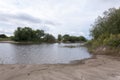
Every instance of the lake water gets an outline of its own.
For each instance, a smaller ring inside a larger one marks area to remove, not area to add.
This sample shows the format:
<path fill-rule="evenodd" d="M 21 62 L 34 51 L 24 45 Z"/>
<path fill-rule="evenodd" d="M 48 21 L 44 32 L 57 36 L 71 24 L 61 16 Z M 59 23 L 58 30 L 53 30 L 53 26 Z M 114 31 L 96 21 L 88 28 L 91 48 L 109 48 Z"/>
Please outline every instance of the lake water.
<path fill-rule="evenodd" d="M 74 60 L 79 60 L 91 57 L 91 56 L 87 50 L 88 49 L 79 45 L 82 45 L 77 43 L 73 44 L 62 44 L 64 43 L 60 44 L 57 43 L 53 44 L 18 44 L 4 43 L 0 43 L 0 64 L 52 64 L 61 63 L 65 63 L 65 64 L 70 62 Z M 78 46 L 76 47 L 69 47 L 69 46 L 73 45 L 71 46 Z M 68 47 L 65 47 L 66 46 Z"/>

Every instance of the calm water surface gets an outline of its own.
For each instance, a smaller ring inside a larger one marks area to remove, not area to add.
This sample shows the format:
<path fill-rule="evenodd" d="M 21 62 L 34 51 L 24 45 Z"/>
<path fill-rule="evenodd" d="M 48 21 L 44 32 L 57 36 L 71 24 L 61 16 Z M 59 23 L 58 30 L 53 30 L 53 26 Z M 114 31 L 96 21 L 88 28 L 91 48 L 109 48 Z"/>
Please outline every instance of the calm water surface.
<path fill-rule="evenodd" d="M 4 43 L 0 43 L 0 64 L 48 64 L 65 63 L 69 63 L 71 61 L 76 60 L 80 60 L 82 59 L 91 57 L 91 56 L 87 50 L 88 49 L 79 45 L 81 44 L 75 43 L 77 44 L 56 44 L 58 43 L 52 44 L 24 44 L 25 45 L 21 44 L 16 44 Z M 70 45 L 75 46 L 79 46 L 79 47 L 72 48 L 68 47 L 63 47 L 66 46 L 72 46 Z"/>

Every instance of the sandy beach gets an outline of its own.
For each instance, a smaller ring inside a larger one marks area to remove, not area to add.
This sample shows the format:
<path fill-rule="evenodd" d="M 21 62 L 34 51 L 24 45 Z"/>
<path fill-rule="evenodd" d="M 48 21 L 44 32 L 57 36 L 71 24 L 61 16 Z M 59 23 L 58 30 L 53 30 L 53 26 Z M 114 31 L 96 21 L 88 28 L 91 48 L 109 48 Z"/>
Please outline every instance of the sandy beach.
<path fill-rule="evenodd" d="M 116 57 L 112 57 L 103 55 L 97 55 L 96 57 L 89 59 L 81 61 L 77 61 L 71 64 L 58 64 L 36 65 L 17 65 L 19 64 L 13 65 L 0 65 L 0 80 L 120 80 L 120 59 Z"/>

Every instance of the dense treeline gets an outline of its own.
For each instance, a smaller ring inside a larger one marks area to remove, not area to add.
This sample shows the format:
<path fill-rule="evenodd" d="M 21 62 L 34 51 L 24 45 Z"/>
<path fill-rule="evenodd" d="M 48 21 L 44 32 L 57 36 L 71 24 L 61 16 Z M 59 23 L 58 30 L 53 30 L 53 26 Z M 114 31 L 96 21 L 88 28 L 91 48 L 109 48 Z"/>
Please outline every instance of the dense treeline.
<path fill-rule="evenodd" d="M 79 42 L 86 42 L 87 40 L 85 37 L 81 36 L 71 36 L 67 34 L 63 35 L 62 37 L 62 35 L 58 35 L 58 41 L 61 42 L 61 41 L 64 42 L 68 42 L 72 43 Z"/>
<path fill-rule="evenodd" d="M 56 42 L 56 40 L 54 36 L 50 34 L 45 34 L 44 39 L 43 37 L 43 41 L 48 43 L 52 43 Z"/>
<path fill-rule="evenodd" d="M 77 42 L 84 42 L 88 40 L 84 37 L 82 36 L 76 37 L 78 36 L 71 36 L 67 34 L 66 34 L 62 36 L 63 35 L 58 35 L 58 39 L 56 41 L 56 39 L 53 35 L 46 33 L 42 30 L 36 29 L 38 30 L 33 30 L 32 28 L 28 27 L 23 27 L 25 28 L 19 27 L 18 26 L 17 30 L 15 30 L 13 38 L 13 40 L 20 42 L 42 42 L 53 43 L 57 41 L 60 42 L 68 42 L 72 43 Z"/>
<path fill-rule="evenodd" d="M 43 30 L 36 29 L 38 30 L 33 30 L 32 28 L 28 27 L 23 27 L 25 28 L 18 27 L 16 31 L 15 29 L 13 40 L 21 42 L 45 42 L 52 43 L 56 41 L 55 37 L 53 35 L 45 33 Z"/>
<path fill-rule="evenodd" d="M 91 42 L 95 47 L 103 45 L 103 46 L 107 46 L 120 47 L 120 7 L 119 9 L 111 8 L 109 10 L 104 12 L 104 16 L 103 17 L 99 16 L 97 20 L 95 22 L 93 26 L 93 27 L 90 32 L 91 32 L 91 37 L 92 35 L 93 39 Z"/>
<path fill-rule="evenodd" d="M 8 37 L 4 34 L 0 34 L 0 38 L 6 38 Z"/>

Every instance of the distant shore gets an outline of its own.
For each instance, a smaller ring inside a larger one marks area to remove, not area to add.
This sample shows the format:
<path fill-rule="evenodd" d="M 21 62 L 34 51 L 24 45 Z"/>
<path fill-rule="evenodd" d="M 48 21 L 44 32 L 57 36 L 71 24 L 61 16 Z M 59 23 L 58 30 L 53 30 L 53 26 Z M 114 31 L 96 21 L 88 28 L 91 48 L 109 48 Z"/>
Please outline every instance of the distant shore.
<path fill-rule="evenodd" d="M 47 43 L 45 42 L 29 42 L 31 41 L 25 42 L 21 42 L 17 41 L 19 42 L 15 41 L 9 40 L 11 41 L 0 41 L 0 43 L 9 43 L 18 44 L 16 43 L 20 44 L 24 43 L 22 44 L 36 44 Z M 81 46 L 86 44 L 84 43 L 86 42 L 80 42 L 82 43 Z M 73 46 L 64 46 L 67 47 L 75 47 Z M 72 44 L 70 43 L 64 43 L 67 44 Z M 60 43 L 58 42 L 53 42 L 56 43 Z M 61 43 L 63 43 L 62 41 Z M 76 43 L 78 43 L 77 41 Z"/>
<path fill-rule="evenodd" d="M 0 41 L 0 43 L 9 43 L 18 44 L 16 43 L 20 44 L 24 43 L 22 44 L 26 44 L 29 43 L 27 44 L 31 43 L 29 44 L 36 43 L 40 43 L 38 42 L 18 42 L 14 41 L 10 40 L 12 41 Z"/>
<path fill-rule="evenodd" d="M 12 41 L 0 41 L 0 43 L 16 43 L 18 42 Z"/>

